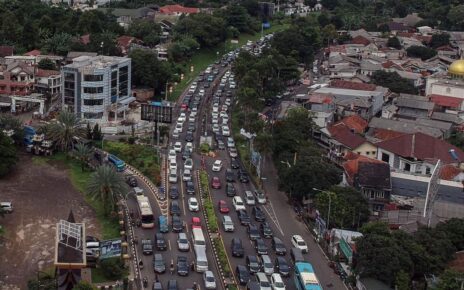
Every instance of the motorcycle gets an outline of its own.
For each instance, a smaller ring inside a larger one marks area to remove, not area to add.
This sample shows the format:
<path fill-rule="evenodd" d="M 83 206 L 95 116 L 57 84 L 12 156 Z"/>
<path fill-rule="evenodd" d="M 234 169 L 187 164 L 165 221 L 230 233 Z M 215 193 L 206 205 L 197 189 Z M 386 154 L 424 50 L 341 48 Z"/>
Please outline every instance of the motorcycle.
<path fill-rule="evenodd" d="M 143 269 L 144 265 L 143 267 L 143 261 L 140 261 L 139 264 L 139 268 L 142 269 Z"/>

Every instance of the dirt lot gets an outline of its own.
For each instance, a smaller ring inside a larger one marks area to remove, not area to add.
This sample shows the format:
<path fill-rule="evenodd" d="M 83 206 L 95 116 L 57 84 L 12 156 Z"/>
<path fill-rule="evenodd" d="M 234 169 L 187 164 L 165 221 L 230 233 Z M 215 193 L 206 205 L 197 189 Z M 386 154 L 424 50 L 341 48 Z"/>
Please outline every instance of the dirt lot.
<path fill-rule="evenodd" d="M 1 220 L 6 232 L 6 236 L 0 243 L 0 250 L 2 261 L 0 265 L 0 289 L 26 289 L 27 280 L 36 276 L 37 270 L 48 270 L 53 264 L 56 223 L 61 219 L 67 219 L 70 209 L 72 208 L 76 221 L 85 223 L 87 234 L 98 236 L 99 230 L 96 225 L 95 213 L 91 207 L 86 204 L 81 194 L 75 190 L 68 178 L 63 165 L 58 164 L 50 165 L 43 162 L 34 162 L 31 155 L 23 155 L 14 173 L 5 178 L 0 180 L 0 201 L 13 201 L 14 211 Z"/>

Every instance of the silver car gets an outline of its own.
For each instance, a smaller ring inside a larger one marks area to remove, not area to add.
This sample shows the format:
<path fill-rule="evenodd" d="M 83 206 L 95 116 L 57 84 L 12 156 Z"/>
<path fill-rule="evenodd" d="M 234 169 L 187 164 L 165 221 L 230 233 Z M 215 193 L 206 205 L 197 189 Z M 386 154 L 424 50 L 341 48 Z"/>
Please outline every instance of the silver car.
<path fill-rule="evenodd" d="M 189 251 L 190 248 L 187 236 L 186 234 L 181 232 L 178 235 L 177 243 L 179 251 Z"/>

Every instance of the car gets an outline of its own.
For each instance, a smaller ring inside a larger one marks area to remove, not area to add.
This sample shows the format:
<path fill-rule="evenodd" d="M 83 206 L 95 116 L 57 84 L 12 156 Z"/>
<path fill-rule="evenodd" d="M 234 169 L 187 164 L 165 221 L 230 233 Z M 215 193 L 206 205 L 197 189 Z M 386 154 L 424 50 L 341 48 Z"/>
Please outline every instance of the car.
<path fill-rule="evenodd" d="M 178 250 L 181 251 L 189 251 L 190 249 L 189 242 L 186 234 L 181 232 L 178 235 L 177 242 Z"/>
<path fill-rule="evenodd" d="M 184 150 L 182 153 L 182 159 L 185 160 L 189 158 L 191 158 L 192 151 L 190 150 Z"/>
<path fill-rule="evenodd" d="M 218 124 L 219 122 L 219 121 L 218 117 L 214 116 L 213 116 L 211 121 L 213 125 L 214 124 Z"/>
<path fill-rule="evenodd" d="M 255 250 L 257 251 L 258 255 L 267 255 L 268 253 L 268 248 L 265 243 L 263 239 L 261 238 L 259 238 L 255 240 L 254 243 Z"/>
<path fill-rule="evenodd" d="M 286 253 L 286 248 L 282 240 L 277 237 L 273 237 L 272 242 L 272 246 L 277 256 L 278 255 L 285 255 Z"/>
<path fill-rule="evenodd" d="M 145 255 L 151 255 L 153 252 L 153 244 L 151 240 L 149 239 L 142 239 L 141 242 L 142 249 L 142 253 Z"/>
<path fill-rule="evenodd" d="M 229 213 L 230 210 L 225 200 L 219 200 L 218 202 L 218 206 L 220 213 Z"/>
<path fill-rule="evenodd" d="M 167 245 L 166 241 L 164 237 L 164 234 L 160 233 L 155 233 L 155 246 L 158 251 L 163 251 L 167 249 Z"/>
<path fill-rule="evenodd" d="M 258 231 L 258 226 L 255 225 L 250 223 L 248 226 L 247 232 L 248 232 L 249 238 L 252 242 L 253 241 L 257 239 L 260 238 L 259 229 Z"/>
<path fill-rule="evenodd" d="M 176 158 L 172 158 L 168 160 L 169 164 L 169 170 L 173 170 L 177 171 L 177 163 Z"/>
<path fill-rule="evenodd" d="M 170 214 L 173 215 L 179 215 L 181 214 L 181 210 L 179 204 L 177 200 L 173 200 L 172 202 L 171 200 L 170 207 Z"/>
<path fill-rule="evenodd" d="M 198 111 L 197 107 L 193 107 L 191 111 L 190 116 L 196 117 L 196 116 L 198 112 Z"/>
<path fill-rule="evenodd" d="M 194 139 L 192 130 L 188 130 L 185 136 L 184 140 L 187 142 L 192 142 Z M 193 129 L 193 128 L 189 126 L 189 129 Z"/>
<path fill-rule="evenodd" d="M 234 147 L 230 147 L 229 150 L 229 155 L 231 158 L 235 158 L 238 157 L 238 153 L 236 148 Z"/>
<path fill-rule="evenodd" d="M 249 223 L 250 225 L 250 218 L 247 213 L 246 210 L 241 210 L 237 211 L 237 214 L 241 224 L 247 226 Z"/>
<path fill-rule="evenodd" d="M 262 222 L 266 220 L 266 217 L 264 212 L 261 208 L 257 206 L 253 206 L 252 211 L 252 213 L 256 221 Z"/>
<path fill-rule="evenodd" d="M 217 172 L 221 171 L 222 167 L 222 160 L 215 160 L 212 166 L 212 170 L 213 172 Z"/>
<path fill-rule="evenodd" d="M 168 179 L 169 183 L 177 183 L 178 180 L 177 175 L 177 170 L 170 170 L 169 173 Z"/>
<path fill-rule="evenodd" d="M 185 185 L 187 194 L 195 194 L 195 187 L 193 181 L 187 181 Z"/>
<path fill-rule="evenodd" d="M 241 197 L 239 196 L 234 196 L 232 202 L 235 210 L 237 211 L 242 210 L 246 210 L 245 205 Z"/>
<path fill-rule="evenodd" d="M 177 155 L 175 150 L 174 149 L 170 149 L 168 154 L 168 158 L 171 159 L 176 159 Z"/>
<path fill-rule="evenodd" d="M 184 162 L 184 169 L 193 170 L 193 160 L 191 158 L 187 158 Z"/>
<path fill-rule="evenodd" d="M 232 148 L 230 147 L 235 147 L 235 143 L 232 137 L 228 137 L 227 140 L 227 147 Z"/>
<path fill-rule="evenodd" d="M 223 141 L 222 140 L 218 140 L 217 142 L 217 146 L 219 150 L 225 150 L 225 145 Z"/>
<path fill-rule="evenodd" d="M 212 127 L 212 131 L 215 133 L 219 133 L 220 129 L 219 125 L 217 124 L 213 124 Z"/>
<path fill-rule="evenodd" d="M 189 169 L 184 169 L 184 170 L 182 178 L 183 181 L 192 181 L 192 177 L 191 170 Z"/>
<path fill-rule="evenodd" d="M 224 104 L 223 106 L 222 104 L 221 111 L 227 112 L 228 110 L 228 106 Z"/>
<path fill-rule="evenodd" d="M 220 189 L 221 187 L 221 182 L 219 178 L 220 177 L 212 177 L 211 182 L 211 187 L 214 189 Z"/>
<path fill-rule="evenodd" d="M 133 176 L 127 176 L 126 178 L 126 182 L 129 186 L 133 187 L 137 187 L 138 185 L 137 179 Z"/>
<path fill-rule="evenodd" d="M 273 236 L 273 232 L 268 222 L 262 222 L 260 226 L 261 234 L 262 234 L 264 238 L 272 238 Z"/>
<path fill-rule="evenodd" d="M 222 218 L 222 222 L 223 226 L 225 232 L 233 232 L 235 230 L 233 221 L 232 220 L 230 216 L 226 215 L 225 214 Z"/>
<path fill-rule="evenodd" d="M 188 260 L 186 256 L 178 256 L 177 259 L 177 274 L 181 276 L 186 276 L 189 274 L 189 270 L 190 268 L 188 262 Z"/>
<path fill-rule="evenodd" d="M 176 153 L 180 153 L 182 150 L 182 143 L 180 142 L 176 142 L 174 145 L 174 149 Z"/>
<path fill-rule="evenodd" d="M 164 289 L 162 285 L 161 281 L 154 281 L 153 284 L 152 290 L 162 290 Z"/>
<path fill-rule="evenodd" d="M 275 265 L 276 269 L 282 276 L 286 277 L 290 276 L 290 267 L 285 258 L 281 256 L 277 256 L 275 260 Z"/>
<path fill-rule="evenodd" d="M 240 285 L 246 285 L 250 280 L 250 274 L 248 270 L 245 266 L 241 265 L 237 265 L 236 270 L 235 269 L 236 276 Z"/>
<path fill-rule="evenodd" d="M 158 217 L 158 222 L 159 230 L 161 233 L 165 233 L 169 232 L 169 227 L 167 221 L 167 217 L 165 215 L 161 215 L 159 216 Z"/>
<path fill-rule="evenodd" d="M 177 215 L 173 215 L 171 221 L 172 227 L 172 231 L 175 232 L 180 232 L 182 231 L 184 226 L 183 223 L 182 219 Z"/>
<path fill-rule="evenodd" d="M 232 197 L 236 196 L 236 191 L 234 186 L 233 183 L 227 182 L 226 185 L 226 194 L 228 197 Z"/>
<path fill-rule="evenodd" d="M 169 195 L 171 199 L 178 199 L 179 197 L 179 192 L 177 187 L 175 186 L 170 186 L 169 189 Z"/>
<path fill-rule="evenodd" d="M 231 248 L 232 256 L 237 257 L 243 257 L 244 253 L 244 250 L 242 242 L 240 238 L 233 238 L 231 244 Z"/>
<path fill-rule="evenodd" d="M 248 268 L 251 273 L 256 273 L 260 271 L 261 269 L 261 265 L 260 261 L 258 257 L 254 255 L 248 255 L 246 258 L 246 264 Z"/>
<path fill-rule="evenodd" d="M 275 273 L 271 275 L 270 284 L 271 282 L 272 288 L 274 290 L 285 290 L 286 288 L 286 287 L 284 283 L 280 274 L 276 273 Z"/>
<path fill-rule="evenodd" d="M 235 175 L 232 169 L 227 169 L 225 175 L 226 181 L 229 182 L 234 182 L 235 180 L 234 175 Z"/>
<path fill-rule="evenodd" d="M 190 150 L 188 151 L 193 152 L 193 143 L 191 142 L 187 142 L 185 145 L 184 150 Z"/>
<path fill-rule="evenodd" d="M 259 284 L 260 288 L 260 290 L 272 290 L 271 285 L 265 273 L 259 272 L 260 273 L 256 273 L 257 280 Z"/>
<path fill-rule="evenodd" d="M 261 204 L 265 204 L 267 203 L 267 199 L 265 195 L 262 191 L 256 190 L 254 192 L 258 203 Z"/>
<path fill-rule="evenodd" d="M 236 83 L 234 82 L 230 82 L 229 84 L 229 88 L 234 89 L 236 88 Z"/>
<path fill-rule="evenodd" d="M 263 270 L 266 275 L 270 275 L 274 273 L 274 266 L 269 256 L 267 255 L 262 255 L 261 258 L 263 269 Z"/>
<path fill-rule="evenodd" d="M 183 129 L 183 123 L 176 123 L 175 128 L 175 132 L 176 130 L 179 134 L 182 133 Z"/>
<path fill-rule="evenodd" d="M 230 130 L 228 126 L 224 125 L 223 127 L 222 125 L 222 135 L 225 136 L 230 136 Z M 231 157 L 235 157 L 237 156 L 232 156 L 231 154 Z"/>
<path fill-rule="evenodd" d="M 231 167 L 232 169 L 236 169 L 240 168 L 240 165 L 237 159 L 235 158 L 231 158 Z"/>
<path fill-rule="evenodd" d="M 216 280 L 214 276 L 213 272 L 208 270 L 203 273 L 203 277 L 205 289 L 216 289 L 217 285 L 216 284 Z"/>
<path fill-rule="evenodd" d="M 153 264 L 154 272 L 157 273 L 163 273 L 166 271 L 166 267 L 164 258 L 163 258 L 162 254 L 158 253 L 155 253 L 153 259 Z"/>
<path fill-rule="evenodd" d="M 199 205 L 198 200 L 194 197 L 190 197 L 188 200 L 188 205 L 189 211 L 194 212 L 198 212 L 199 210 Z"/>
<path fill-rule="evenodd" d="M 246 190 L 245 193 L 245 201 L 247 205 L 254 206 L 256 204 L 255 199 L 255 198 L 252 192 L 248 190 Z"/>
<path fill-rule="evenodd" d="M 191 114 L 188 119 L 189 123 L 194 123 L 196 120 L 196 116 Z"/>
<path fill-rule="evenodd" d="M 249 281 L 247 285 L 247 286 L 246 290 L 261 290 L 261 286 L 260 286 L 259 282 L 255 281 Z"/>
<path fill-rule="evenodd" d="M 301 250 L 303 254 L 308 252 L 308 247 L 306 243 L 300 235 L 293 235 L 291 239 L 291 242 L 293 246 Z"/>
<path fill-rule="evenodd" d="M 191 222 L 191 227 L 192 229 L 197 228 L 201 229 L 202 228 L 201 223 L 201 221 L 199 217 L 192 217 Z"/>
<path fill-rule="evenodd" d="M 241 183 L 247 183 L 249 182 L 249 178 L 248 174 L 245 170 L 241 169 L 239 169 L 238 174 L 238 178 Z"/>
<path fill-rule="evenodd" d="M 185 122 L 186 118 L 186 116 L 185 112 L 181 112 L 178 118 L 178 122 L 180 123 L 181 122 Z"/>
<path fill-rule="evenodd" d="M 169 280 L 168 283 L 168 289 L 166 290 L 178 290 L 177 281 L 175 280 Z"/>

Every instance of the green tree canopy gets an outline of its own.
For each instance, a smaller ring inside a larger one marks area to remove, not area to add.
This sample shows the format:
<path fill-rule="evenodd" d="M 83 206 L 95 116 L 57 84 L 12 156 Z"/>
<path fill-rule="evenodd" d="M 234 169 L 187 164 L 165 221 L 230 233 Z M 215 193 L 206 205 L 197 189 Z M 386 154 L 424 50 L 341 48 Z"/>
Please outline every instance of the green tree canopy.
<path fill-rule="evenodd" d="M 390 47 L 397 49 L 401 49 L 402 47 L 402 46 L 398 38 L 399 37 L 393 36 L 391 37 L 389 37 L 387 42 L 387 46 Z"/>
<path fill-rule="evenodd" d="M 375 71 L 372 76 L 371 80 L 374 84 L 389 88 L 392 92 L 399 93 L 417 94 L 417 90 L 411 82 L 406 79 L 402 78 L 397 72 Z"/>
<path fill-rule="evenodd" d="M 432 48 L 437 48 L 441 46 L 448 45 L 450 44 L 450 35 L 447 33 L 440 33 L 438 34 L 433 34 L 431 40 L 429 44 Z"/>
<path fill-rule="evenodd" d="M 147 45 L 153 47 L 159 43 L 160 39 L 161 29 L 160 25 L 153 21 L 145 20 L 135 20 L 131 22 L 131 23 L 128 29 L 128 34 L 137 38 L 143 41 Z"/>
<path fill-rule="evenodd" d="M 448 269 L 447 268 L 442 275 L 440 275 L 438 283 L 434 290 L 452 290 L 461 289 L 463 284 L 462 284 L 464 280 L 464 274 L 455 270 Z"/>
<path fill-rule="evenodd" d="M 418 46 L 414 45 L 412 46 L 411 46 L 406 49 L 408 56 L 413 57 L 417 57 L 423 59 L 421 60 L 426 60 L 431 58 L 435 56 L 437 53 L 437 51 L 431 48 L 430 48 L 423 46 Z"/>
<path fill-rule="evenodd" d="M 46 70 L 56 70 L 56 68 L 55 63 L 51 60 L 47 58 L 43 58 L 45 59 L 41 59 L 38 64 L 38 68 Z"/>
<path fill-rule="evenodd" d="M 57 118 L 57 120 L 47 125 L 46 132 L 49 138 L 53 140 L 63 151 L 68 151 L 72 143 L 73 137 L 85 137 L 85 129 L 82 125 L 81 121 L 77 117 L 76 115 L 70 112 L 66 111 L 61 111 Z"/>
<path fill-rule="evenodd" d="M 14 167 L 18 161 L 17 152 L 12 139 L 6 135 L 0 130 L 0 177 L 2 177 L 9 173 Z"/>
<path fill-rule="evenodd" d="M 224 41 L 226 37 L 226 24 L 224 20 L 220 17 L 212 15 L 201 13 L 196 14 L 192 14 L 188 16 L 179 19 L 179 20 L 174 28 L 176 39 L 180 36 L 185 35 L 191 35 L 199 43 L 201 47 L 211 48 L 216 46 Z"/>

